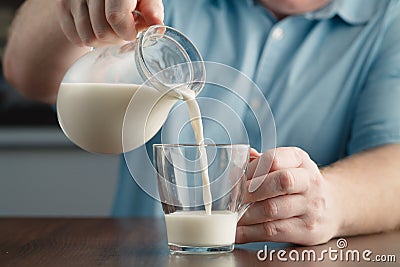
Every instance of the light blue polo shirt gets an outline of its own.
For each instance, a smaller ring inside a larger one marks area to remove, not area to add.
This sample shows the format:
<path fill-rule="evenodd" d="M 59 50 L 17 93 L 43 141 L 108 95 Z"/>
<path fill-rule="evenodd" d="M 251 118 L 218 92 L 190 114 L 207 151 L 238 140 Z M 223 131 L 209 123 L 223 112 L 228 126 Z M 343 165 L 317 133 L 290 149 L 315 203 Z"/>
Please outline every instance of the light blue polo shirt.
<path fill-rule="evenodd" d="M 288 17 L 278 21 L 263 7 L 250 0 L 167 0 L 165 4 L 166 24 L 174 27 L 186 34 L 197 47 L 205 60 L 223 63 L 242 71 L 257 84 L 268 101 L 275 119 L 277 137 L 276 142 L 277 146 L 297 146 L 308 152 L 313 160 L 320 166 L 324 166 L 348 155 L 381 145 L 400 142 L 400 0 L 334 0 L 321 10 L 301 15 Z M 161 213 L 161 205 L 146 195 L 134 182 L 122 159 L 121 175 L 113 212 L 114 216 L 151 216 Z M 252 126 L 250 122 L 245 126 L 249 134 L 249 142 L 254 147 L 259 147 L 259 132 L 252 130 Z M 248 102 L 253 104 L 257 113 L 257 100 L 249 96 Z M 153 142 L 160 142 L 158 135 L 147 144 L 149 151 Z M 155 180 L 154 174 L 144 172 L 143 175 Z M 214 93 L 203 89 L 200 96 Z"/>

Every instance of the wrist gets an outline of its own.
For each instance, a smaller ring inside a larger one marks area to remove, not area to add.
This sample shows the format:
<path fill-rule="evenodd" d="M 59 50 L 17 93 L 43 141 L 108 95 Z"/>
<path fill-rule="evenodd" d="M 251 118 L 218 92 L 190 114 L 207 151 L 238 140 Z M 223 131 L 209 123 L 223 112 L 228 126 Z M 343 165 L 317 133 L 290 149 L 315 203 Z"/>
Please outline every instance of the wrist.
<path fill-rule="evenodd" d="M 327 185 L 327 194 L 329 198 L 328 203 L 328 207 L 331 220 L 331 238 L 340 237 L 346 235 L 346 225 L 348 224 L 347 220 L 346 209 L 346 205 L 349 206 L 345 199 L 343 195 L 343 188 L 339 185 L 339 181 L 335 175 L 331 173 L 330 168 L 332 167 L 326 167 L 320 170 L 323 177 Z"/>

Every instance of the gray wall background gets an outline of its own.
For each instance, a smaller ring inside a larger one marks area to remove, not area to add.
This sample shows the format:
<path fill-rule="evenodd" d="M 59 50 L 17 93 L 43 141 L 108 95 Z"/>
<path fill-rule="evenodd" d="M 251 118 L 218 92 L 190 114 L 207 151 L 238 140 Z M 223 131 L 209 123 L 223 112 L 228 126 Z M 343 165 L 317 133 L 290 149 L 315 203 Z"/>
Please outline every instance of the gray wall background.
<path fill-rule="evenodd" d="M 92 154 L 75 147 L 64 135 L 58 127 L 51 127 L 19 128 L 0 128 L 0 216 L 109 216 L 115 194 L 121 155 L 102 155 Z"/>

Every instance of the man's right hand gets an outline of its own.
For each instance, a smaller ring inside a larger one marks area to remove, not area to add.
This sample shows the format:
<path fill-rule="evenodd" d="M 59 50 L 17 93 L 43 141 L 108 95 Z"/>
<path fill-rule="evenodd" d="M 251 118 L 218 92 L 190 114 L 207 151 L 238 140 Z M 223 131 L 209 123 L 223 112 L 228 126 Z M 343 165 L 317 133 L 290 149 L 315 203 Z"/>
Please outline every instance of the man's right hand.
<path fill-rule="evenodd" d="M 122 40 L 134 40 L 138 31 L 155 24 L 162 24 L 164 17 L 164 9 L 162 0 L 57 0 L 57 5 L 58 19 L 62 30 L 70 42 L 80 46 L 98 46 L 118 42 Z M 135 11 L 139 11 L 141 15 L 138 15 Z"/>

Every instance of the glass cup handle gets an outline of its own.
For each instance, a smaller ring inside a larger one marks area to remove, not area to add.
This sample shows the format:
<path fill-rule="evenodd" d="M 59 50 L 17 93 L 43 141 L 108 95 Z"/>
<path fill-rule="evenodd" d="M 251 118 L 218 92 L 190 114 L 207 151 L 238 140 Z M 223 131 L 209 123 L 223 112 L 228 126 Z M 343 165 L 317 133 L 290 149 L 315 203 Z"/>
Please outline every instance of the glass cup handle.
<path fill-rule="evenodd" d="M 238 215 L 237 220 L 238 222 L 247 210 L 253 203 L 247 203 L 245 204 L 240 206 L 238 210 Z"/>

